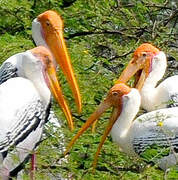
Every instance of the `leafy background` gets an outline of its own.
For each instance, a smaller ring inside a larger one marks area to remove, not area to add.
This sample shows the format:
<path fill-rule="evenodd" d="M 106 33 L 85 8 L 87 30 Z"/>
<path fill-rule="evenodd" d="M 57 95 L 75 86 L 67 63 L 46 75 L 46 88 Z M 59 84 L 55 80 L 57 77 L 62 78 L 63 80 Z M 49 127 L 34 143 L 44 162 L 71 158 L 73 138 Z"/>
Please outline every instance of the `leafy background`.
<path fill-rule="evenodd" d="M 65 96 L 66 96 L 73 114 L 76 128 L 73 133 L 68 130 L 65 118 L 63 114 L 55 102 L 53 104 L 56 114 L 63 124 L 62 129 L 67 144 L 103 98 L 108 90 L 113 84 L 131 57 L 134 49 L 144 42 L 149 42 L 160 48 L 167 54 L 169 67 L 165 77 L 178 73 L 178 50 L 178 0 L 153 0 L 149 1 L 145 0 L 109 0 L 45 0 L 0 0 L 0 61 L 1 63 L 13 54 L 33 48 L 35 46 L 31 34 L 31 21 L 41 13 L 47 10 L 52 9 L 58 11 L 64 19 L 65 26 L 64 33 L 67 43 L 68 48 L 81 91 L 83 104 L 83 112 L 79 116 L 76 112 L 76 108 L 69 87 L 63 74 L 59 71 L 59 76 Z M 118 148 L 112 141 L 110 137 L 106 141 L 100 156 L 97 168 L 93 175 L 91 166 L 96 149 L 110 113 L 109 111 L 99 120 L 96 133 L 92 134 L 90 129 L 78 140 L 68 156 L 68 160 L 61 163 L 60 160 L 62 154 L 59 149 L 61 140 L 61 129 L 54 130 L 53 124 L 48 124 L 46 131 L 47 136 L 40 145 L 36 151 L 37 157 L 37 166 L 36 179 L 59 179 L 61 172 L 63 177 L 71 179 L 151 179 L 178 179 L 178 167 L 173 167 L 169 172 L 165 173 L 159 169 L 154 165 L 148 165 L 144 161 L 127 157 L 124 153 L 120 152 Z M 24 171 L 23 179 L 29 179 L 28 173 L 30 166 L 28 162 Z"/>

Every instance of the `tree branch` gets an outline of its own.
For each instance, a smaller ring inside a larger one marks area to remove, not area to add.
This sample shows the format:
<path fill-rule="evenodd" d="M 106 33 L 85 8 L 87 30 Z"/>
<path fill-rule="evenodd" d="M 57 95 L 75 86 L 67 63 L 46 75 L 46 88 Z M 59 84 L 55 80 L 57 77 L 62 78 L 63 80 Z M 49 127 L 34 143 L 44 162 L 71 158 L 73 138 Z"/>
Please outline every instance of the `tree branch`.
<path fill-rule="evenodd" d="M 162 24 L 165 26 L 173 19 L 177 16 L 178 16 L 178 8 L 177 10 L 172 13 L 172 15 Z"/>
<path fill-rule="evenodd" d="M 101 34 L 116 34 L 124 36 L 128 38 L 137 39 L 139 39 L 135 36 L 126 34 L 120 31 L 113 31 L 109 30 L 105 30 L 103 31 L 89 31 L 77 32 L 73 34 L 69 34 L 67 38 L 65 39 L 69 39 L 80 36 L 84 36 L 98 34 L 98 35 Z"/>

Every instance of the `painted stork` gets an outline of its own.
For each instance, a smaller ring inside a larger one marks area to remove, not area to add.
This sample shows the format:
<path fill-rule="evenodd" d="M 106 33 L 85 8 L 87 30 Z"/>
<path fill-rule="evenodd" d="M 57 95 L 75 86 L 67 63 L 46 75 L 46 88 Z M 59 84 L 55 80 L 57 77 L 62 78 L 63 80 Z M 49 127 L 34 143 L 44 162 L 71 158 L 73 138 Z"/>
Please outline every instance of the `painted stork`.
<path fill-rule="evenodd" d="M 52 10 L 48 10 L 41 14 L 35 19 L 33 20 L 32 25 L 32 36 L 37 46 L 44 46 L 49 49 L 52 53 L 54 58 L 54 63 L 58 63 L 60 67 L 63 71 L 65 76 L 66 76 L 68 82 L 72 88 L 73 96 L 74 94 L 76 104 L 77 104 L 79 114 L 81 111 L 82 106 L 81 103 L 81 98 L 79 90 L 76 79 L 74 75 L 73 70 L 69 56 L 67 52 L 67 47 L 66 49 L 65 41 L 63 35 L 63 31 L 64 25 L 62 20 L 59 14 L 56 12 Z"/>
<path fill-rule="evenodd" d="M 161 51 L 152 45 L 148 43 L 144 43 L 137 48 L 133 55 L 133 57 L 125 69 L 121 74 L 119 78 L 116 83 L 121 82 L 126 83 L 135 73 L 136 75 L 136 83 L 135 87 L 140 90 L 141 98 L 141 107 L 148 111 L 152 111 L 158 109 L 169 107 L 174 107 L 178 106 L 178 75 L 173 76 L 168 78 L 161 83 L 157 86 L 158 83 L 162 78 L 165 73 L 167 65 L 166 55 Z"/>
<path fill-rule="evenodd" d="M 159 167 L 165 170 L 171 166 L 177 164 L 178 142 L 178 107 L 168 108 L 153 111 L 140 116 L 134 120 L 134 119 L 138 112 L 141 102 L 141 97 L 139 92 L 136 88 L 131 88 L 122 83 L 113 86 L 110 90 L 106 98 L 98 107 L 94 113 L 90 116 L 86 122 L 74 137 L 69 144 L 65 152 L 66 155 L 72 146 L 79 137 L 94 121 L 96 121 L 107 108 L 113 107 L 113 112 L 105 131 L 103 135 L 94 159 L 93 166 L 96 166 L 98 156 L 102 146 L 108 134 L 111 132 L 112 138 L 125 153 L 131 156 L 138 156 L 145 157 L 147 152 L 157 152 L 154 154 L 152 153 L 152 157 L 146 161 L 152 160 L 156 163 L 158 163 Z"/>
<path fill-rule="evenodd" d="M 12 176 L 16 174 L 19 170 L 24 161 L 26 160 L 31 152 L 36 146 L 39 142 L 42 134 L 43 129 L 43 125 L 46 121 L 48 117 L 49 113 L 49 106 L 52 93 L 55 98 L 60 105 L 63 103 L 63 95 L 59 84 L 57 78 L 55 67 L 53 63 L 53 57 L 49 50 L 44 47 L 40 46 L 25 52 L 17 54 L 13 56 L 6 60 L 7 65 L 8 62 L 16 64 L 17 72 L 20 77 L 11 78 L 2 83 L 0 87 L 0 98 L 1 102 L 0 107 L 0 152 L 0 174 L 2 177 L 2 179 L 8 179 L 8 176 Z M 69 121 L 69 126 L 71 123 Z M 14 162 L 14 158 L 16 159 Z"/>

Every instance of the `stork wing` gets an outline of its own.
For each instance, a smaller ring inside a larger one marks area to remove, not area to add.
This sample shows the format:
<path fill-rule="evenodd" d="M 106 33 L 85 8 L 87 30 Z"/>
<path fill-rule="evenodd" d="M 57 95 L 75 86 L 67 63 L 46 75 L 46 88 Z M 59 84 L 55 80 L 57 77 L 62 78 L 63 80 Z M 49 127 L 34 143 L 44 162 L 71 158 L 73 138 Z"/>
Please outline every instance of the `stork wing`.
<path fill-rule="evenodd" d="M 152 148 L 159 148 L 157 147 L 164 148 L 170 148 L 175 151 L 173 152 L 178 152 L 178 135 L 171 135 L 168 133 L 153 133 L 152 135 L 148 136 L 144 136 L 136 138 L 134 138 L 133 143 L 134 148 L 137 154 L 140 154 L 147 150 L 145 149 Z"/>
<path fill-rule="evenodd" d="M 31 102 L 22 109 L 19 109 L 11 127 L 9 127 L 7 133 L 2 136 L 1 134 L 0 143 L 0 152 L 2 152 L 6 151 L 11 147 L 18 145 L 21 142 L 32 132 L 36 130 L 36 128 L 40 126 L 40 127 L 44 124 L 46 116 L 46 112 L 42 103 L 41 100 L 37 99 L 39 100 L 33 101 Z"/>
<path fill-rule="evenodd" d="M 17 74 L 17 69 L 12 63 L 8 62 L 4 62 L 0 68 L 0 84 L 4 83 L 6 81 L 11 78 L 19 76 Z"/>
<path fill-rule="evenodd" d="M 177 108 L 172 108 L 168 109 L 164 109 L 156 111 L 146 114 L 140 117 L 145 117 L 148 119 L 145 122 L 142 118 L 143 121 L 138 120 L 135 124 L 136 129 L 138 133 L 134 136 L 132 141 L 134 150 L 138 154 L 142 157 L 146 158 L 146 160 L 151 161 L 153 161 L 167 155 L 174 153 L 178 153 L 178 123 Z M 141 132 L 138 132 L 138 128 L 139 130 Z M 153 113 L 156 112 L 158 113 Z"/>

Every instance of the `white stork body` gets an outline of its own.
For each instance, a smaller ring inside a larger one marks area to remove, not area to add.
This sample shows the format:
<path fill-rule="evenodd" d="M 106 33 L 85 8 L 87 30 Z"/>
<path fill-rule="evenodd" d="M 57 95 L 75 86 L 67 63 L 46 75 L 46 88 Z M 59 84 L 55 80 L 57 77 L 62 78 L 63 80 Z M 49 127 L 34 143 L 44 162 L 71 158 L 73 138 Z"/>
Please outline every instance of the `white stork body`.
<path fill-rule="evenodd" d="M 34 85 L 37 90 L 38 90 L 41 97 L 45 103 L 46 104 L 48 104 L 50 100 L 51 94 L 51 93 L 47 85 L 44 74 L 43 66 L 41 62 L 36 60 L 37 58 L 33 55 L 31 51 L 27 51 L 25 52 L 16 54 L 7 59 L 2 65 L 0 69 L 0 72 L 2 69 L 3 73 L 2 75 L 1 73 L 1 78 L 6 75 L 8 77 L 5 81 L 16 76 L 19 77 L 21 77 L 30 80 Z M 3 68 L 4 64 L 6 64 L 4 65 L 10 64 L 13 70 L 16 69 L 15 76 L 14 76 L 9 78 L 9 74 L 5 72 L 10 71 L 12 70 Z M 16 88 L 12 88 L 14 89 L 9 89 L 9 91 L 13 91 L 11 90 L 18 91 Z M 6 88 L 4 84 L 4 88 Z M 25 89 L 26 88 L 22 89 L 25 90 Z"/>
<path fill-rule="evenodd" d="M 81 99 L 79 90 L 65 44 L 63 36 L 63 23 L 61 18 L 57 12 L 53 11 L 46 11 L 38 16 L 36 20 L 34 20 L 33 27 L 33 37 L 37 45 L 42 45 L 46 47 L 38 46 L 38 47 L 26 52 L 17 54 L 6 60 L 2 65 L 0 69 L 0 102 L 1 100 L 0 110 L 0 175 L 3 179 L 8 179 L 8 175 L 14 175 L 20 170 L 15 167 L 19 167 L 30 153 L 39 141 L 41 137 L 44 122 L 47 120 L 56 120 L 53 114 L 49 115 L 49 111 L 51 92 L 62 109 L 65 115 L 71 130 L 74 128 L 71 112 L 65 100 L 56 75 L 56 66 L 59 64 L 67 79 L 70 85 L 75 98 L 76 103 L 78 107 L 78 111 L 81 112 Z M 13 161 L 12 155 L 16 155 L 19 160 L 18 162 Z M 12 147 L 12 154 L 9 152 Z"/>
<path fill-rule="evenodd" d="M 165 73 L 167 65 L 166 55 L 162 52 L 159 53 L 159 54 L 153 57 L 152 64 L 152 69 L 145 81 L 141 90 L 140 89 L 141 99 L 141 107 L 148 111 L 152 111 L 158 109 L 169 107 L 173 107 L 178 106 L 178 75 L 173 76 L 166 79 L 157 86 L 158 82 L 162 79 Z"/>
<path fill-rule="evenodd" d="M 0 109 L 0 175 L 3 180 L 8 179 L 9 176 L 15 176 L 22 167 L 23 163 L 27 159 L 39 142 L 41 138 L 43 130 L 43 126 L 46 121 L 49 117 L 49 107 L 51 96 L 50 90 L 59 103 L 60 96 L 62 96 L 59 85 L 58 85 L 55 71 L 55 67 L 52 62 L 53 62 L 52 57 L 50 53 L 46 48 L 42 47 L 38 47 L 31 50 L 21 53 L 15 55 L 6 60 L 1 67 L 6 67 L 10 65 L 11 69 L 7 69 L 3 68 L 0 69 L 2 83 L 0 86 L 0 102 L 1 100 Z M 14 76 L 10 76 L 14 73 Z"/>
<path fill-rule="evenodd" d="M 144 85 L 140 93 L 142 98 L 141 106 L 146 110 L 148 111 L 152 111 L 158 109 L 160 109 L 168 107 L 177 107 L 178 105 L 178 75 L 174 76 L 173 76 L 166 79 L 160 84 L 156 87 L 153 87 L 153 85 L 146 82 L 148 81 L 146 80 Z"/>
<path fill-rule="evenodd" d="M 123 104 L 122 111 L 119 117 L 113 126 L 111 131 L 111 135 L 114 142 L 116 142 L 121 149 L 126 153 L 133 156 L 136 155 L 142 155 L 145 151 L 145 150 L 154 145 L 157 145 L 161 149 L 170 147 L 169 155 L 173 158 L 170 160 L 170 156 L 163 157 L 163 158 L 156 161 L 161 168 L 165 170 L 171 166 L 176 164 L 178 162 L 176 158 L 178 151 L 178 107 L 163 109 L 158 110 L 147 113 L 140 116 L 134 120 L 134 118 L 138 112 L 139 109 L 140 99 L 138 92 L 133 88 L 130 93 L 124 96 L 123 97 Z M 160 127 L 159 123 L 163 124 Z"/>
<path fill-rule="evenodd" d="M 0 107 L 0 125 L 1 123 L 0 132 L 0 153 L 2 161 L 0 162 L 2 170 L 5 174 L 2 173 L 2 177 L 5 176 L 14 175 L 18 172 L 17 168 L 25 161 L 32 152 L 37 144 L 40 140 L 42 134 L 43 126 L 45 119 L 47 115 L 45 110 L 48 104 L 44 103 L 43 99 L 39 95 L 38 91 L 34 86 L 32 82 L 26 79 L 20 77 L 10 79 L 3 83 L 0 87 L 0 98 L 1 102 Z M 14 146 L 16 146 L 9 154 L 7 151 Z"/>

